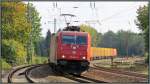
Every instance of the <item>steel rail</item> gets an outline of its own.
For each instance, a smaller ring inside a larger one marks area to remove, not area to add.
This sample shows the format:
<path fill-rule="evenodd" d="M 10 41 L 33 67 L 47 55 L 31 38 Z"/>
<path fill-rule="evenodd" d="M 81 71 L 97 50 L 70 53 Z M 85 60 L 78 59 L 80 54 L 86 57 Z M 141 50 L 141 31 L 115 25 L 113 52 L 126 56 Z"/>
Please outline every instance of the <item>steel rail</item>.
<path fill-rule="evenodd" d="M 22 69 L 27 68 L 24 72 L 25 72 L 25 77 L 29 83 L 34 83 L 34 82 L 29 76 L 30 71 L 35 68 L 37 67 L 41 67 L 40 66 L 45 64 L 36 64 L 34 65 L 29 65 L 17 68 L 9 73 L 8 77 L 7 81 L 8 79 L 8 83 L 12 83 L 13 81 L 12 82 L 13 75 L 17 72 Z"/>

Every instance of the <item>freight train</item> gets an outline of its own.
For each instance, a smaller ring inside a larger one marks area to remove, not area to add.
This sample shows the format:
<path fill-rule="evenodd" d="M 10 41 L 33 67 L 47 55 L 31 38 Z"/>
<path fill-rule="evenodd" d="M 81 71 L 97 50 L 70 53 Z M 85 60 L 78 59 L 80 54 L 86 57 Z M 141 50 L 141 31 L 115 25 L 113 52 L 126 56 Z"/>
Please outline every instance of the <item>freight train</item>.
<path fill-rule="evenodd" d="M 92 55 L 91 60 L 96 60 L 108 58 L 112 58 L 117 56 L 117 49 L 115 48 L 107 48 L 95 47 L 91 47 L 91 51 Z"/>
<path fill-rule="evenodd" d="M 56 33 L 54 33 L 51 35 L 50 50 L 49 62 L 51 65 L 53 70 L 55 71 L 59 71 L 63 72 L 72 73 L 78 75 L 79 75 L 83 72 L 87 70 L 88 70 L 89 66 L 91 60 L 104 57 L 113 57 L 117 56 L 117 50 L 114 48 L 103 48 L 91 47 L 91 36 L 86 32 L 82 32 L 80 31 L 80 27 L 76 26 L 69 26 L 63 29 L 63 30 Z"/>
<path fill-rule="evenodd" d="M 86 71 L 89 67 L 90 61 L 89 63 L 91 56 L 91 36 L 86 32 L 81 32 L 79 27 L 77 26 L 68 26 L 62 31 L 60 31 L 54 34 L 53 33 L 51 37 L 50 48 L 50 52 L 49 61 L 51 65 L 52 63 L 52 68 L 57 71 L 61 71 L 69 73 L 71 73 L 79 75 L 84 71 Z"/>

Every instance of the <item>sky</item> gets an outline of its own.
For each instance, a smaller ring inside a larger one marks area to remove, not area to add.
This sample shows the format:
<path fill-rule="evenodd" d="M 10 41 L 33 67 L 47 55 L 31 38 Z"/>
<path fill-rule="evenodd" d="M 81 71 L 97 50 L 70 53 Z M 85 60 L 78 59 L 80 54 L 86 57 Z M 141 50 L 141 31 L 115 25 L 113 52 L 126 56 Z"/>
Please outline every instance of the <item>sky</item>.
<path fill-rule="evenodd" d="M 75 25 L 77 26 L 82 24 L 86 24 L 91 26 L 97 30 L 99 32 L 104 33 L 110 30 L 114 32 L 116 32 L 121 29 L 124 30 L 129 30 L 136 33 L 139 33 L 140 31 L 137 27 L 135 23 L 136 18 L 137 14 L 136 12 L 139 7 L 147 4 L 149 3 L 145 1 L 127 2 L 128 1 L 124 2 L 110 1 L 109 2 L 99 1 L 95 2 L 95 8 L 93 8 L 94 4 L 94 1 L 90 7 L 90 2 L 83 2 L 85 1 L 79 2 L 66 2 L 68 1 L 62 2 L 57 2 L 57 4 L 57 8 L 54 8 L 53 3 L 56 3 L 56 2 L 48 1 L 38 1 L 36 2 L 32 2 L 36 9 L 38 11 L 41 18 L 41 26 L 42 30 L 41 34 L 45 37 L 48 30 L 49 28 L 51 32 L 54 32 L 54 18 L 56 18 L 56 30 L 64 28 L 66 26 L 65 22 L 65 18 L 62 16 L 59 15 L 62 14 L 72 14 L 76 16 L 76 17 L 69 18 L 71 17 L 67 17 L 67 21 L 71 22 L 71 25 Z M 74 21 L 79 21 L 77 22 L 72 22 Z M 77 8 L 74 8 L 75 7 Z"/>

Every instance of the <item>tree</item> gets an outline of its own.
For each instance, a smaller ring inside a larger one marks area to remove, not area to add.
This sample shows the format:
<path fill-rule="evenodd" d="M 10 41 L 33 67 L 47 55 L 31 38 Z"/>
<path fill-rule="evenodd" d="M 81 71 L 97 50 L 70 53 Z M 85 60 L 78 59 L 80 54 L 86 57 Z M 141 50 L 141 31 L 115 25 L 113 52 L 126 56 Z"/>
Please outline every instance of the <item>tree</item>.
<path fill-rule="evenodd" d="M 40 17 L 38 12 L 35 8 L 32 3 L 31 3 L 27 4 L 27 6 L 28 10 L 27 8 L 28 12 L 27 10 L 27 19 L 29 23 L 30 23 L 32 28 L 30 29 L 33 30 L 29 33 L 32 35 L 32 42 L 34 42 L 38 41 L 41 35 L 41 27 L 40 29 L 41 24 L 40 23 L 41 17 Z"/>
<path fill-rule="evenodd" d="M 82 24 L 84 25 L 80 25 L 81 31 L 86 32 L 88 32 L 91 36 L 91 42 L 92 40 L 91 45 L 93 46 L 97 46 L 98 44 L 98 40 L 99 40 L 98 36 L 98 32 L 93 28 L 89 26 Z"/>
<path fill-rule="evenodd" d="M 22 2 L 2 2 L 1 5 L 2 19 L 1 17 L 2 25 L 2 39 L 13 39 L 20 42 L 24 44 L 28 41 L 30 30 L 31 32 L 31 24 L 29 24 L 26 18 L 26 10 L 27 12 L 26 5 Z"/>
<path fill-rule="evenodd" d="M 20 1 L 15 1 L 17 2 L 3 2 L 1 3 L 2 15 L 2 20 L 1 18 L 2 24 L 2 39 L 8 40 L 12 40 L 16 41 L 16 42 L 24 47 L 27 47 L 28 52 L 27 55 L 28 57 L 30 53 L 31 54 L 33 55 L 34 51 L 34 42 L 38 41 L 38 38 L 39 40 L 41 34 L 39 33 L 41 32 L 40 25 L 40 19 L 39 14 L 33 5 L 31 4 L 28 5 Z M 5 50 L 12 51 L 8 49 L 10 48 L 8 47 L 6 47 Z M 29 16 L 32 17 L 29 20 Z M 14 51 L 16 48 L 15 46 Z M 30 16 L 29 13 L 29 12 L 30 11 Z M 8 54 L 10 53 L 5 53 Z M 28 8 L 29 10 L 29 11 L 28 11 Z M 13 49 L 12 47 L 11 49 Z M 7 56 L 6 54 L 5 56 Z"/>
<path fill-rule="evenodd" d="M 32 61 L 32 57 L 35 53 L 34 54 L 35 50 L 35 46 L 33 45 L 36 45 L 36 42 L 39 41 L 40 36 L 41 34 L 40 35 L 41 30 L 40 25 L 40 21 L 41 17 L 39 17 L 39 14 L 33 5 L 34 4 L 28 3 L 27 5 L 28 11 L 27 12 L 27 16 L 26 16 L 28 21 L 31 25 L 31 30 L 29 39 L 27 45 L 27 52 L 28 56 L 27 54 L 28 58 L 27 61 L 28 59 L 28 63 L 31 59 Z"/>
<path fill-rule="evenodd" d="M 26 60 L 23 60 L 19 61 L 21 57 L 22 59 L 27 55 L 23 55 L 23 53 L 26 53 L 25 49 L 23 49 L 29 39 L 29 34 L 31 31 L 31 24 L 29 23 L 28 22 L 26 17 L 27 5 L 20 1 L 15 1 L 17 2 L 3 2 L 1 3 L 2 19 L 1 18 L 2 24 L 2 40 L 3 40 L 2 42 L 3 46 L 2 44 L 3 50 L 2 48 L 3 56 L 8 63 L 15 64 L 13 63 L 18 64 L 25 61 Z M 17 58 L 20 57 L 19 59 Z M 22 58 L 21 56 L 22 54 Z M 19 53 L 21 54 L 18 54 Z"/>
<path fill-rule="evenodd" d="M 47 56 L 47 52 L 46 48 L 45 44 L 46 46 L 45 42 L 46 44 L 45 39 L 44 37 L 41 37 L 40 40 L 35 43 L 35 54 L 39 56 Z"/>
<path fill-rule="evenodd" d="M 106 32 L 103 36 L 101 40 L 101 47 L 105 47 L 112 48 L 116 47 L 117 43 L 117 37 L 115 33 L 111 31 L 107 31 L 109 32 Z"/>
<path fill-rule="evenodd" d="M 102 38 L 100 43 L 99 47 L 114 48 L 116 48 L 118 53 L 118 56 L 133 56 L 137 55 L 139 56 L 143 56 L 144 52 L 144 44 L 143 37 L 136 33 L 130 32 L 132 31 L 126 31 L 120 30 L 116 33 L 115 33 L 111 31 L 109 31 L 103 34 L 101 37 Z"/>
<path fill-rule="evenodd" d="M 121 30 L 117 32 L 118 44 L 117 49 L 118 47 L 119 53 L 118 51 L 119 55 L 124 56 L 130 55 L 128 54 L 128 50 L 129 39 L 130 35 L 129 37 L 129 31 L 125 31 Z"/>
<path fill-rule="evenodd" d="M 50 43 L 51 39 L 50 41 L 51 37 L 51 33 L 50 30 L 48 30 L 47 35 L 45 39 L 45 44 L 46 48 L 47 54 L 48 57 L 50 53 L 49 54 L 50 50 Z"/>
<path fill-rule="evenodd" d="M 137 21 L 136 21 L 136 24 L 140 30 L 141 30 L 143 35 L 144 35 L 144 39 L 145 39 L 145 51 L 148 52 L 149 49 L 149 27 L 148 27 L 149 26 L 149 11 L 148 11 L 148 8 L 149 8 L 148 6 L 139 7 L 139 9 L 137 11 L 138 16 L 137 16 Z M 148 62 L 149 58 L 147 59 L 147 62 Z M 148 55 L 149 55 L 149 54 Z M 149 57 L 149 56 L 148 56 Z"/>
<path fill-rule="evenodd" d="M 10 40 L 12 39 L 8 40 L 4 39 L 2 41 L 2 58 L 6 60 L 6 62 L 12 65 L 20 64 L 24 64 L 25 63 L 25 59 L 27 54 L 25 49 L 23 45 L 21 43 L 14 40 Z"/>
<path fill-rule="evenodd" d="M 144 52 L 143 48 L 144 50 L 144 45 L 143 36 L 142 38 L 139 34 L 131 32 L 132 31 L 125 31 L 121 30 L 117 32 L 118 42 L 118 46 L 116 46 L 118 49 L 120 55 L 123 56 L 130 56 L 134 55 L 132 56 L 137 55 L 142 56 Z"/>
<path fill-rule="evenodd" d="M 98 38 L 97 43 L 97 47 L 100 47 L 101 45 L 102 39 L 102 35 L 103 37 L 102 33 L 98 33 L 98 37 L 97 35 Z"/>

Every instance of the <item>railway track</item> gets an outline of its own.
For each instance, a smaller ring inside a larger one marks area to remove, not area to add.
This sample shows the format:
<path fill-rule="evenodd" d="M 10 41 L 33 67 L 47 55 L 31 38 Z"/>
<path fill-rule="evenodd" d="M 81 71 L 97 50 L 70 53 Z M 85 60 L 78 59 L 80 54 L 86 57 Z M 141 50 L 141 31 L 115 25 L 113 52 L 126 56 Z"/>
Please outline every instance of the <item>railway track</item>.
<path fill-rule="evenodd" d="M 93 79 L 89 77 L 81 76 L 83 75 L 79 76 L 73 74 L 63 73 L 56 73 L 64 77 L 72 80 L 80 83 L 106 83 L 106 82 L 98 80 Z"/>
<path fill-rule="evenodd" d="M 41 66 L 39 65 L 35 65 L 29 68 L 25 71 L 25 76 L 29 83 L 34 83 L 34 82 L 30 77 L 29 75 L 31 70 L 35 68 Z"/>
<path fill-rule="evenodd" d="M 94 64 L 94 67 L 90 67 L 93 68 L 101 70 L 110 72 L 115 73 L 122 74 L 126 75 L 133 76 L 141 78 L 148 78 L 148 76 L 144 74 L 142 74 L 135 72 L 128 71 L 115 69 L 111 69 L 103 67 L 98 66 Z"/>
<path fill-rule="evenodd" d="M 34 82 L 29 76 L 30 69 L 31 70 L 34 68 L 41 66 L 43 64 L 38 64 L 36 65 L 30 65 L 17 68 L 9 73 L 8 78 L 8 83 L 10 83 L 14 82 L 13 79 L 15 74 L 18 73 L 18 75 L 24 75 L 25 78 L 23 78 L 27 80 L 26 81 L 30 83 L 34 83 Z M 22 73 L 19 73 L 20 72 Z"/>
<path fill-rule="evenodd" d="M 114 78 L 120 77 L 120 80 L 128 78 L 131 80 L 138 82 L 144 81 L 144 83 L 146 79 L 147 80 L 146 76 L 139 74 L 130 72 L 126 72 L 125 70 L 125 72 L 113 69 L 113 70 L 101 67 L 93 66 L 95 67 L 90 67 L 89 71 L 85 73 L 80 76 L 75 75 L 73 74 L 54 72 L 55 73 L 58 75 L 74 81 L 81 83 L 100 83 L 113 82 L 111 81 L 116 79 Z M 9 73 L 8 78 L 8 83 L 10 83 L 15 82 L 13 78 L 16 78 L 16 76 L 23 75 L 24 77 L 25 80 L 26 78 L 26 82 L 32 83 L 36 82 L 34 81 L 30 78 L 30 74 L 31 70 L 32 70 L 37 67 L 39 67 L 44 64 L 39 64 L 37 65 L 33 65 L 25 66 L 17 68 Z M 104 75 L 104 79 L 106 79 L 112 76 L 113 76 L 111 80 L 111 78 L 107 80 L 103 80 L 101 79 Z M 119 80 L 118 82 L 120 82 Z"/>
<path fill-rule="evenodd" d="M 118 79 L 120 78 L 120 80 L 123 79 L 128 79 L 128 81 L 132 80 L 132 82 L 147 82 L 148 78 L 148 76 L 141 74 L 133 72 L 126 71 L 114 69 L 110 69 L 102 67 L 95 65 L 92 67 L 91 66 L 89 70 L 94 72 L 97 73 L 102 73 L 104 75 L 105 73 L 108 77 L 109 79 L 109 77 L 113 78 L 114 77 L 114 79 L 117 78 L 115 79 L 119 78 Z M 110 76 L 114 76 L 112 77 Z"/>
<path fill-rule="evenodd" d="M 34 82 L 30 76 L 31 70 L 33 70 L 33 69 L 41 66 L 42 65 L 44 64 L 39 64 L 37 65 L 30 65 L 17 68 L 10 72 L 8 76 L 8 83 L 19 82 L 17 81 L 21 82 L 19 81 L 23 80 L 18 77 L 23 76 L 23 79 L 26 80 L 22 82 L 34 83 L 35 81 L 34 79 Z M 104 81 L 101 81 L 89 78 L 90 77 L 78 76 L 71 74 L 63 73 L 53 72 L 56 73 L 58 75 L 62 76 L 63 77 L 77 82 L 84 83 L 89 83 L 93 82 L 100 83 L 104 83 Z M 19 78 L 19 80 L 15 80 L 18 78 Z"/>

